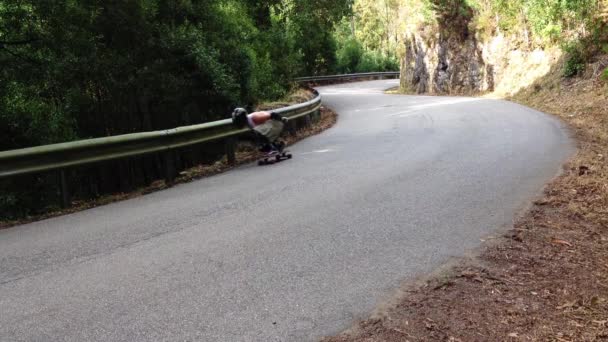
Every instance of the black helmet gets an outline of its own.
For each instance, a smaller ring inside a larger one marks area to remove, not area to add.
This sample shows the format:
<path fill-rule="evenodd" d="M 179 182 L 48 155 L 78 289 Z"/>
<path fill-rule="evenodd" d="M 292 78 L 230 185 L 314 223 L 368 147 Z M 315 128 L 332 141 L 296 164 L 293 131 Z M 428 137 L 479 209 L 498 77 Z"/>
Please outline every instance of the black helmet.
<path fill-rule="evenodd" d="M 232 113 L 232 120 L 234 124 L 240 127 L 247 125 L 247 111 L 243 108 L 236 108 Z"/>

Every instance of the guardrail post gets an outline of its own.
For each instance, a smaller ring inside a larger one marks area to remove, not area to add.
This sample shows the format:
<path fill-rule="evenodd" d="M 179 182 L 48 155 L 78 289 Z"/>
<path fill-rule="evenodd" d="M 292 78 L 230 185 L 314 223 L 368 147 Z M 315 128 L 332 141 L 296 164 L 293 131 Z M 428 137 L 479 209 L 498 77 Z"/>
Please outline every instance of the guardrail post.
<path fill-rule="evenodd" d="M 165 181 L 166 185 L 171 185 L 174 183 L 175 177 L 175 172 L 174 163 L 173 152 L 169 150 L 164 152 L 163 153 L 163 160 L 165 177 Z"/>
<path fill-rule="evenodd" d="M 68 182 L 67 177 L 67 171 L 66 169 L 63 169 L 59 170 L 60 191 L 61 199 L 61 206 L 65 209 L 70 207 L 71 205 L 71 198 L 69 190 Z"/>
<path fill-rule="evenodd" d="M 316 110 L 313 114 L 313 122 L 317 123 L 319 122 L 321 118 L 321 113 L 319 108 L 318 110 Z"/>
<path fill-rule="evenodd" d="M 310 127 L 312 125 L 312 121 L 311 116 L 315 114 L 315 112 L 312 112 L 310 113 L 304 117 L 306 127 Z"/>
<path fill-rule="evenodd" d="M 226 139 L 226 149 L 227 161 L 229 165 L 235 165 L 236 163 L 236 139 L 233 137 Z"/>
<path fill-rule="evenodd" d="M 295 136 L 297 132 L 297 126 L 296 119 L 290 119 L 287 124 L 290 135 Z"/>

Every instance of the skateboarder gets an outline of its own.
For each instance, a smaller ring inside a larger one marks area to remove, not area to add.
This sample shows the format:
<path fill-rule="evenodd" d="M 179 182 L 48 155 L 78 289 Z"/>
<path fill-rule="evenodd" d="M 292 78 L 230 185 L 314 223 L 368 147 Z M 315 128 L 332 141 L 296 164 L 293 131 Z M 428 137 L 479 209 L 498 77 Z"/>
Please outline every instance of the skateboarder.
<path fill-rule="evenodd" d="M 254 131 L 258 140 L 258 144 L 260 145 L 260 151 L 267 153 L 282 153 L 285 143 L 278 140 L 288 119 L 274 112 L 261 111 L 248 114 L 246 110 L 242 108 L 236 108 L 232 114 L 232 122 L 239 127 L 248 127 Z"/>

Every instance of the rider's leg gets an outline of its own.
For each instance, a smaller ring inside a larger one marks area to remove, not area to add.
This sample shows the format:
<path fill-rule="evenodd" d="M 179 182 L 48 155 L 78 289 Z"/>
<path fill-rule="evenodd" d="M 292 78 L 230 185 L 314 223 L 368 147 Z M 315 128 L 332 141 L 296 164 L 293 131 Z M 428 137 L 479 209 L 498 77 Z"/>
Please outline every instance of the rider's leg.
<path fill-rule="evenodd" d="M 277 140 L 272 144 L 274 144 L 276 148 L 279 152 L 283 152 L 283 151 L 285 147 L 285 142 L 278 140 Z"/>
<path fill-rule="evenodd" d="M 266 136 L 263 135 L 258 132 L 257 131 L 255 135 L 256 137 L 256 141 L 260 152 L 268 153 L 272 151 L 273 147 L 271 143 Z"/>

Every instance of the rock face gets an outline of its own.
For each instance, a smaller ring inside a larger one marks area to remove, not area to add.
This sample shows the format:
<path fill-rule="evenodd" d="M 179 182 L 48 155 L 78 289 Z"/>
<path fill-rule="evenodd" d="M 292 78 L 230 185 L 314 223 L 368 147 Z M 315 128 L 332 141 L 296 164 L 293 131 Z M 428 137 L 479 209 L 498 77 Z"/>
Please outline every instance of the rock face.
<path fill-rule="evenodd" d="M 424 31 L 408 35 L 403 42 L 405 46 L 403 55 L 401 59 L 401 88 L 407 92 L 420 94 L 427 93 L 433 94 L 472 95 L 494 91 L 498 88 L 508 88 L 505 92 L 509 92 L 530 84 L 537 78 L 548 72 L 550 67 L 555 64 L 558 57 L 555 53 L 542 50 L 524 50 L 517 48 L 515 43 L 501 35 L 495 37 L 484 43 L 479 42 L 474 36 L 446 36 L 442 34 L 431 34 Z"/>
<path fill-rule="evenodd" d="M 401 60 L 401 87 L 411 92 L 422 93 L 447 94 L 474 94 L 493 90 L 495 73 L 494 67 L 484 56 L 485 47 L 473 38 L 469 38 L 462 40 L 458 37 L 426 37 L 422 34 L 412 34 L 404 41 L 405 47 L 405 53 Z"/>

